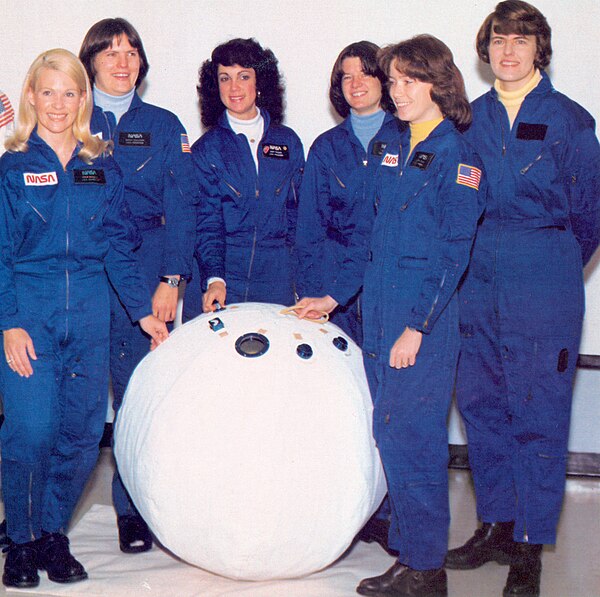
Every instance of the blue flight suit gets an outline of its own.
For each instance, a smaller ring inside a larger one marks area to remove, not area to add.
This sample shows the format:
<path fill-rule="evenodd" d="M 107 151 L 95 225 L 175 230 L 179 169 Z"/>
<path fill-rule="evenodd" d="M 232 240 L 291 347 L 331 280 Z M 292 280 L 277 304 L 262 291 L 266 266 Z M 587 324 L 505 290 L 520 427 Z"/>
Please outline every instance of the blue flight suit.
<path fill-rule="evenodd" d="M 366 152 L 353 130 L 350 117 L 318 137 L 313 144 L 309 153 L 301 187 L 296 243 L 298 266 L 298 296 L 331 296 L 340 304 L 330 318 L 358 343 L 362 345 L 362 324 L 360 312 L 359 295 L 362 282 L 362 271 L 357 271 L 357 264 L 364 264 L 364 254 L 368 248 L 370 228 L 375 215 L 372 197 L 376 173 L 387 147 L 398 143 L 400 135 L 400 122 L 393 116 L 386 112 L 380 129 L 371 141 Z M 353 234 L 358 226 L 362 226 L 364 235 Z"/>
<path fill-rule="evenodd" d="M 190 278 L 195 235 L 195 206 L 197 195 L 190 149 L 186 133 L 178 118 L 169 111 L 143 102 L 136 93 L 128 110 L 117 123 L 114 115 L 95 105 L 91 126 L 93 133 L 101 132 L 105 140 L 112 139 L 114 143 L 114 158 L 122 170 L 125 189 L 124 195 L 143 240 L 136 254 L 144 280 L 144 286 L 151 295 L 159 285 L 159 276 L 179 274 L 184 278 Z M 116 293 L 111 292 L 110 370 L 114 397 L 113 406 L 116 416 L 130 378 L 136 366 L 149 351 L 150 341 L 147 335 L 135 324 L 130 321 Z M 113 487 L 113 502 L 118 515 L 135 514 L 134 509 L 119 479 L 116 475 Z"/>
<path fill-rule="evenodd" d="M 457 401 L 466 426 L 470 461 L 476 490 L 478 515 L 485 522 L 515 521 L 514 539 L 537 544 L 554 543 L 564 489 L 573 376 L 576 366 L 584 307 L 582 264 L 588 261 L 597 246 L 599 236 L 600 152 L 592 118 L 581 106 L 554 90 L 545 72 L 539 84 L 525 98 L 511 129 L 506 111 L 493 89 L 473 103 L 473 124 L 466 134 L 484 161 L 490 192 L 485 216 L 478 231 L 470 267 L 460 292 L 462 349 L 457 378 Z"/>
<path fill-rule="evenodd" d="M 23 328 L 30 334 L 38 360 L 31 360 L 33 375 L 26 379 L 11 371 L 4 359 L 0 359 L 0 385 L 6 418 L 0 432 L 2 451 L 2 488 L 10 538 L 20 544 L 41 536 L 41 530 L 64 533 L 98 455 L 98 444 L 104 428 L 108 392 L 109 282 L 116 288 L 132 322 L 151 313 L 150 297 L 138 269 L 133 250 L 140 240 L 123 197 L 121 172 L 111 157 L 99 157 L 89 166 L 74 154 L 64 170 L 53 150 L 34 131 L 30 137 L 28 152 L 4 154 L 0 162 L 0 329 Z"/>
<path fill-rule="evenodd" d="M 404 134 L 400 149 L 387 148 L 379 172 L 376 189 L 377 213 L 373 228 L 370 254 L 363 285 L 364 363 L 374 404 L 373 430 L 386 475 L 392 513 L 388 547 L 399 552 L 398 561 L 415 569 L 433 569 L 442 567 L 447 549 L 449 523 L 447 419 L 459 350 L 458 303 L 456 288 L 467 266 L 477 223 L 483 208 L 485 186 L 481 176 L 481 161 L 450 120 L 444 120 L 409 154 L 409 133 Z M 395 370 L 388 364 L 391 348 L 407 326 L 422 332 L 422 343 L 414 366 Z"/>
<path fill-rule="evenodd" d="M 197 220 L 196 255 L 200 276 L 196 267 L 184 301 L 184 319 L 191 319 L 202 312 L 200 282 L 203 288 L 210 277 L 224 278 L 227 285 L 227 304 L 254 301 L 289 305 L 294 303 L 294 270 L 292 257 L 295 235 L 298 204 L 298 191 L 304 164 L 303 145 L 295 132 L 286 126 L 272 124 L 267 110 L 260 109 L 264 120 L 264 132 L 258 148 L 258 172 L 246 137 L 242 134 L 237 135 L 230 127 L 225 110 L 219 118 L 219 122 L 194 143 L 192 150 L 200 192 Z"/>

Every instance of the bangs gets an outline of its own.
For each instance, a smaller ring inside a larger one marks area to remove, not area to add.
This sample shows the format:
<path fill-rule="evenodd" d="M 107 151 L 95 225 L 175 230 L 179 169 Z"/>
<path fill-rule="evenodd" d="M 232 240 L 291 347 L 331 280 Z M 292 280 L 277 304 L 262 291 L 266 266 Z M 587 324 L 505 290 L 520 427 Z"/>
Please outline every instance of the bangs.
<path fill-rule="evenodd" d="M 538 32 L 538 25 L 525 19 L 508 19 L 499 21 L 494 20 L 492 28 L 493 33 L 501 35 L 531 35 L 536 36 Z"/>

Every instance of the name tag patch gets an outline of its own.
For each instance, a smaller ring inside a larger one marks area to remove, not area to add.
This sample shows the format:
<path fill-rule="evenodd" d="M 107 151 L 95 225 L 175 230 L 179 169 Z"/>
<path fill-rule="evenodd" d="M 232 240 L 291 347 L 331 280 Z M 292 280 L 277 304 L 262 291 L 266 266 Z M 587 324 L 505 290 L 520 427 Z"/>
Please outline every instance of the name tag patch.
<path fill-rule="evenodd" d="M 77 184 L 106 184 L 105 174 L 103 169 L 88 168 L 86 169 L 73 169 L 74 181 Z"/>
<path fill-rule="evenodd" d="M 151 133 L 147 132 L 119 132 L 119 146 L 151 147 Z"/>
<path fill-rule="evenodd" d="M 25 185 L 28 186 L 39 186 L 58 185 L 58 180 L 57 175 L 55 171 L 51 172 L 41 173 L 23 173 Z"/>
<path fill-rule="evenodd" d="M 410 163 L 410 166 L 423 170 L 427 169 L 432 162 L 435 157 L 435 153 L 425 152 L 416 152 L 413 157 Z"/>
<path fill-rule="evenodd" d="M 517 131 L 517 139 L 536 141 L 543 141 L 545 138 L 548 126 L 544 124 L 536 124 L 520 122 L 518 126 Z"/>
<path fill-rule="evenodd" d="M 374 143 L 372 151 L 372 155 L 375 156 L 379 157 L 383 155 L 388 144 L 389 143 L 385 142 L 378 141 Z"/>
<path fill-rule="evenodd" d="M 275 144 L 265 143 L 262 147 L 262 152 L 264 157 L 273 158 L 278 159 L 289 160 L 289 149 L 287 145 L 279 145 Z"/>
<path fill-rule="evenodd" d="M 391 167 L 395 167 L 398 165 L 399 161 L 399 155 L 397 154 L 393 154 L 387 153 L 383 158 L 381 164 L 382 166 Z"/>

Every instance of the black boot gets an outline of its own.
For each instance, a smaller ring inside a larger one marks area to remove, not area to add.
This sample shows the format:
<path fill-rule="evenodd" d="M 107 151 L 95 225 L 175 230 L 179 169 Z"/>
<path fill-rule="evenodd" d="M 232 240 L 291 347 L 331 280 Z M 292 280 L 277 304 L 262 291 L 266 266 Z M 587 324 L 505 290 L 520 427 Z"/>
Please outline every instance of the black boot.
<path fill-rule="evenodd" d="M 390 524 L 389 520 L 380 518 L 377 518 L 374 514 L 368 521 L 357 535 L 355 539 L 368 543 L 376 542 L 389 554 L 395 557 L 399 554 L 388 547 L 388 539 Z"/>
<path fill-rule="evenodd" d="M 451 569 L 475 569 L 490 561 L 494 561 L 505 566 L 510 563 L 513 543 L 514 520 L 509 522 L 484 523 L 463 546 L 448 551 L 445 561 L 445 567 Z"/>
<path fill-rule="evenodd" d="M 507 582 L 503 592 L 503 597 L 538 597 L 540 594 L 540 579 L 542 566 L 541 561 L 542 545 L 525 543 L 515 543 L 512 556 Z"/>
<path fill-rule="evenodd" d="M 384 593 L 385 597 L 447 597 L 448 593 L 446 572 L 443 568 L 427 570 L 415 570 L 407 567 L 402 573 L 394 579 L 391 589 Z"/>
<path fill-rule="evenodd" d="M 356 590 L 360 595 L 375 596 L 384 593 L 392 587 L 393 581 L 407 569 L 403 564 L 397 562 L 383 574 L 378 576 L 364 579 L 360 582 Z"/>
<path fill-rule="evenodd" d="M 119 543 L 121 551 L 128 553 L 138 553 L 147 551 L 152 548 L 153 540 L 148 526 L 141 516 L 135 515 L 128 515 L 118 516 Z"/>
<path fill-rule="evenodd" d="M 7 535 L 7 523 L 5 518 L 0 524 L 0 547 L 5 547 L 9 545 L 10 544 L 10 540 Z"/>
<path fill-rule="evenodd" d="M 40 581 L 38 573 L 37 558 L 37 552 L 34 545 L 35 541 L 21 544 L 11 543 L 6 550 L 7 552 L 2 580 L 4 585 L 8 587 L 25 588 L 30 588 L 38 586 Z"/>
<path fill-rule="evenodd" d="M 38 568 L 42 570 L 46 570 L 49 580 L 60 583 L 69 583 L 84 580 L 88 578 L 87 573 L 82 565 L 74 558 L 70 552 L 68 539 L 63 533 L 50 533 L 44 535 L 35 542 L 38 556 Z"/>

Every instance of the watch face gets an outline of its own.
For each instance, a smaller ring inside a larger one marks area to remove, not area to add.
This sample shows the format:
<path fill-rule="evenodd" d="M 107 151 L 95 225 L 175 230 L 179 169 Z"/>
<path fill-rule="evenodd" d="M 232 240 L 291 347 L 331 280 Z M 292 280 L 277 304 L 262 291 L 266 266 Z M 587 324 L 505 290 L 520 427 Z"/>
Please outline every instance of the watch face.
<path fill-rule="evenodd" d="M 179 287 L 179 280 L 175 278 L 161 277 L 161 281 L 165 282 L 168 286 L 175 288 Z"/>

